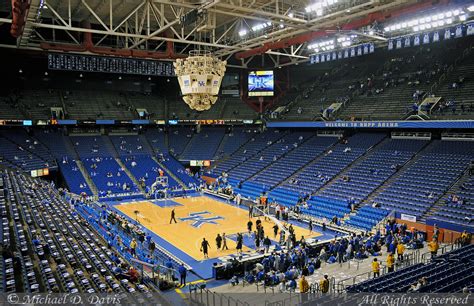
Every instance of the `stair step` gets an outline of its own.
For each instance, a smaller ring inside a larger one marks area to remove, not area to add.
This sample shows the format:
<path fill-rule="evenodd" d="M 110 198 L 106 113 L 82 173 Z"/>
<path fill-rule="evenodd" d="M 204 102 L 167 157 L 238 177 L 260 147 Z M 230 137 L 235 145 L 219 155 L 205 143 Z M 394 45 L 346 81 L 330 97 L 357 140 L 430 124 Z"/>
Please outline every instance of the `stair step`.
<path fill-rule="evenodd" d="M 76 162 L 77 165 L 90 189 L 96 197 L 98 194 L 98 190 L 95 184 L 91 178 L 88 172 L 85 168 L 81 160 L 77 159 Z"/>
<path fill-rule="evenodd" d="M 124 168 L 124 170 L 127 175 L 143 194 L 145 195 L 145 191 L 144 188 L 143 188 L 135 177 L 125 165 L 119 157 L 116 157 L 115 159 L 116 161 L 123 170 Z"/>

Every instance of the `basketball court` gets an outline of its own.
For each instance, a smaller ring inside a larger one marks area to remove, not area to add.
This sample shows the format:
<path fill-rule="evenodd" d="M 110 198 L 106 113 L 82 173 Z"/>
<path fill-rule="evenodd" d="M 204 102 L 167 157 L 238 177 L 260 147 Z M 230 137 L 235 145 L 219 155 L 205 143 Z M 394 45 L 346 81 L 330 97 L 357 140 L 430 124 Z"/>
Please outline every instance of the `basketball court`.
<path fill-rule="evenodd" d="M 185 198 L 176 198 L 172 200 L 158 200 L 127 202 L 115 205 L 116 209 L 133 220 L 139 221 L 144 227 L 196 260 L 203 260 L 203 255 L 200 248 L 202 239 L 206 238 L 210 242 L 209 257 L 215 258 L 236 253 L 235 233 L 247 233 L 248 211 L 247 207 L 238 207 L 204 196 Z M 322 236 L 317 232 L 309 233 L 309 229 L 293 225 L 297 239 Z M 227 243 L 229 250 L 217 250 L 215 240 L 218 233 L 224 233 L 228 236 Z M 274 223 L 270 221 L 265 221 L 264 217 L 260 217 L 266 234 L 274 242 L 273 229 Z M 171 209 L 175 210 L 177 223 L 170 224 Z M 244 242 L 243 251 L 251 251 L 249 244 Z M 252 229 L 255 229 L 255 223 L 258 218 L 252 218 L 254 224 Z"/>

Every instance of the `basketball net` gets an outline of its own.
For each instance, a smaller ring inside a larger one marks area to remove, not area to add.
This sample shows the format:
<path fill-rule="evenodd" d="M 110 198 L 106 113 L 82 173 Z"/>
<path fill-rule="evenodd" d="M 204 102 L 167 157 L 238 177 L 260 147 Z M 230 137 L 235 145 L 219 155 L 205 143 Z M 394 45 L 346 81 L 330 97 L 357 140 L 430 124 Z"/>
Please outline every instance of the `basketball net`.
<path fill-rule="evenodd" d="M 156 190 L 158 186 L 165 187 L 169 186 L 168 185 L 168 177 L 166 176 L 160 176 L 158 177 L 157 177 L 155 182 L 151 185 L 151 191 L 153 194 Z"/>

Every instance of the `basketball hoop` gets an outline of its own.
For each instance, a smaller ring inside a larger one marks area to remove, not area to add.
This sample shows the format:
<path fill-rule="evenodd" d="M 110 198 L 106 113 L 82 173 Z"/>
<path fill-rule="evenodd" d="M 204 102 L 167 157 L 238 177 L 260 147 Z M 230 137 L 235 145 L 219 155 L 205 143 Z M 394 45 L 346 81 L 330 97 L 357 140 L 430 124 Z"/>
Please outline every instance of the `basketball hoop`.
<path fill-rule="evenodd" d="M 264 97 L 259 97 L 258 101 L 261 103 L 265 102 L 264 101 Z"/>

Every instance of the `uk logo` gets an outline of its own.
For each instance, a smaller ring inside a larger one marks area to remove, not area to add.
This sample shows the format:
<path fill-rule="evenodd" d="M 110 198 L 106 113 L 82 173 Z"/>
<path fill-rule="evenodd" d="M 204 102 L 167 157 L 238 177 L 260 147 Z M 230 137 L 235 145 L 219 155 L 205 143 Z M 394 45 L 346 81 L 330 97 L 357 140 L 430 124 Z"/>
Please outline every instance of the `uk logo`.
<path fill-rule="evenodd" d="M 218 220 L 223 220 L 224 218 L 220 216 L 205 217 L 205 215 L 210 215 L 211 213 L 207 211 L 201 211 L 203 212 L 190 213 L 188 217 L 180 218 L 178 218 L 182 221 L 192 221 L 191 226 L 198 228 L 199 228 L 204 224 L 219 224 L 215 221 Z"/>
<path fill-rule="evenodd" d="M 198 86 L 203 87 L 205 86 L 205 82 L 203 81 L 198 81 Z"/>

